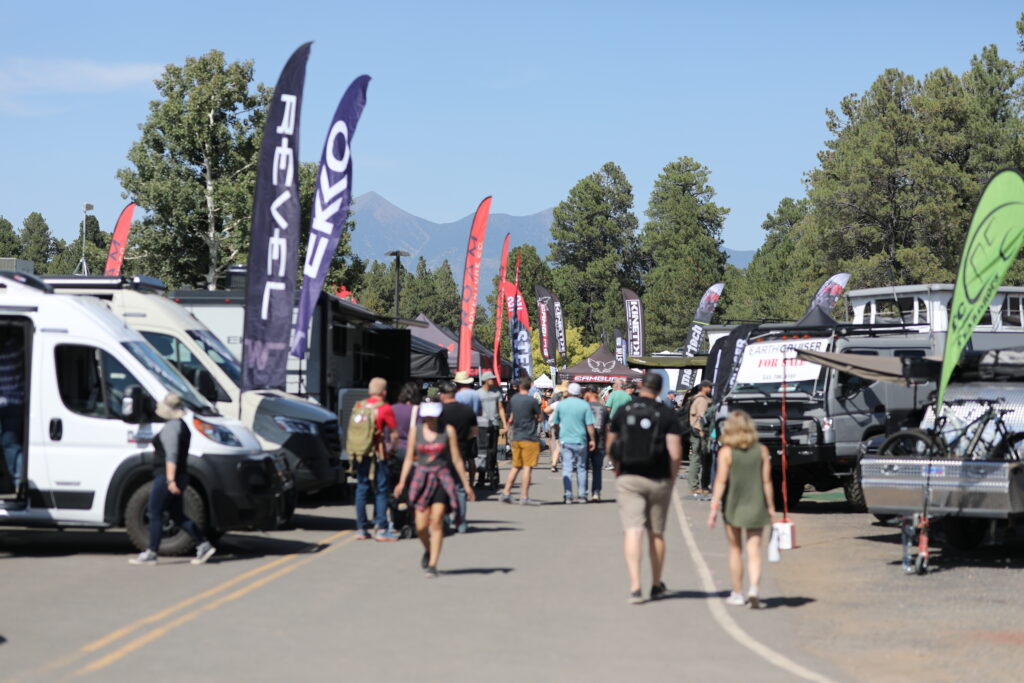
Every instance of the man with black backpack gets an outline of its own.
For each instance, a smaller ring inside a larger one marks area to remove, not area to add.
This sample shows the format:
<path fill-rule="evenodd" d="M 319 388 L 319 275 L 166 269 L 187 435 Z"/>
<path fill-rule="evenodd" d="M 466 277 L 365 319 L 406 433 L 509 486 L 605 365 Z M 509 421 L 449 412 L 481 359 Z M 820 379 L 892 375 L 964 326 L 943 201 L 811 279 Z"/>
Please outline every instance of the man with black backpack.
<path fill-rule="evenodd" d="M 644 377 L 637 397 L 615 413 L 610 422 L 607 440 L 607 451 L 612 459 L 617 478 L 617 498 L 624 531 L 624 554 L 630 581 L 629 603 L 637 605 L 643 602 L 640 579 L 643 532 L 647 529 L 652 563 L 652 586 L 649 599 L 656 600 L 665 595 L 666 588 L 661 579 L 665 555 L 664 533 L 672 489 L 680 467 L 682 443 L 679 425 L 672 411 L 658 400 L 662 386 L 662 377 L 649 371 Z"/>

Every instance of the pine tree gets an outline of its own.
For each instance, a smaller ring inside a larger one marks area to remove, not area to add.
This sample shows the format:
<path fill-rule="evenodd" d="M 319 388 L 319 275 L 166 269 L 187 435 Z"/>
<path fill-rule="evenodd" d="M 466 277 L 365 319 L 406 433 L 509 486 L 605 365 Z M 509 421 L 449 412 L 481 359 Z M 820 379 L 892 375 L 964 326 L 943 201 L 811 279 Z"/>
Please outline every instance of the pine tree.
<path fill-rule="evenodd" d="M 22 257 L 33 262 L 36 274 L 44 274 L 48 273 L 49 264 L 56 254 L 56 243 L 45 220 L 39 212 L 32 212 L 24 219 L 22 229 L 19 235 Z"/>
<path fill-rule="evenodd" d="M 9 257 L 18 258 L 21 254 L 21 243 L 16 232 L 11 222 L 2 216 L 0 216 L 0 257 Z"/>
<path fill-rule="evenodd" d="M 650 220 L 645 224 L 640 240 L 643 250 L 653 267 L 645 280 L 644 304 L 648 347 L 652 349 L 675 349 L 684 343 L 692 317 L 705 290 L 714 283 L 722 280 L 726 263 L 726 254 L 722 248 L 721 235 L 728 209 L 714 203 L 715 191 L 709 183 L 710 170 L 689 157 L 682 157 L 665 166 L 655 183 L 646 214 Z"/>
<path fill-rule="evenodd" d="M 632 189 L 621 168 L 609 161 L 598 171 L 580 180 L 570 191 L 568 197 L 554 209 L 550 260 L 553 265 L 552 276 L 554 288 L 561 296 L 567 324 L 581 327 L 585 343 L 593 343 L 622 323 L 624 316 L 620 287 L 627 287 L 639 290 L 646 262 L 637 237 L 637 220 L 632 211 L 633 201 Z"/>

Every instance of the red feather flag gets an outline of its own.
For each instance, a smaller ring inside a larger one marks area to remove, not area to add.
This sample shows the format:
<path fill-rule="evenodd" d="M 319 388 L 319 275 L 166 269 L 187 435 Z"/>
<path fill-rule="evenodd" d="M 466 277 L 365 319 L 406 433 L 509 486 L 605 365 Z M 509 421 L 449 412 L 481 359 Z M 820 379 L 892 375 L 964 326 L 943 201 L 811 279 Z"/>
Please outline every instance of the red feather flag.
<path fill-rule="evenodd" d="M 479 289 L 480 269 L 489 211 L 492 199 L 489 195 L 480 203 L 473 220 L 470 233 L 465 263 L 462 293 L 460 334 L 459 338 L 458 371 L 469 371 L 472 363 L 473 341 L 473 333 Z"/>
<path fill-rule="evenodd" d="M 129 203 L 122 211 L 117 221 L 113 234 L 104 271 L 104 276 L 119 276 L 121 271 L 134 210 L 136 206 L 135 203 Z"/>
<path fill-rule="evenodd" d="M 502 324 L 502 318 L 504 307 L 504 287 L 507 271 L 507 264 L 510 240 L 510 233 L 507 233 L 504 240 L 499 268 L 498 289 L 495 323 L 495 333 L 493 355 L 493 371 L 500 385 L 501 379 L 500 346 Z"/>

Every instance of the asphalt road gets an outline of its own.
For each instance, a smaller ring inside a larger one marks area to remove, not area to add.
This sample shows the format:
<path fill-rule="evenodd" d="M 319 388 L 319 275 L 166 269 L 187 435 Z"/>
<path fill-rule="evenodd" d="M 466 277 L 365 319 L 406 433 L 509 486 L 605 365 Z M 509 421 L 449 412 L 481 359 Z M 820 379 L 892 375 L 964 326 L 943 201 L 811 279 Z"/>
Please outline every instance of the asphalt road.
<path fill-rule="evenodd" d="M 1020 557 L 1007 568 L 946 569 L 928 577 L 905 577 L 887 560 L 898 559 L 898 546 L 859 537 L 884 535 L 859 516 L 829 510 L 797 516 L 800 549 L 785 554 L 782 563 L 768 566 L 762 589 L 767 608 L 758 612 L 723 605 L 728 583 L 722 532 L 705 528 L 706 503 L 681 499 L 668 526 L 667 600 L 636 606 L 626 605 L 628 586 L 621 554 L 621 534 L 615 504 L 561 505 L 560 477 L 540 469 L 533 495 L 552 504 L 529 508 L 486 500 L 470 506 L 471 533 L 446 538 L 438 580 L 425 579 L 419 567 L 421 548 L 417 542 L 379 543 L 353 540 L 351 506 L 300 510 L 295 529 L 265 534 L 231 534 L 221 540 L 221 551 L 207 566 L 193 567 L 184 559 L 169 558 L 156 567 L 128 566 L 132 550 L 122 533 L 0 531 L 0 680 L 237 680 L 400 680 L 497 681 L 860 680 L 932 678 L 959 661 L 966 667 L 977 650 L 996 662 L 984 670 L 984 680 L 1011 679 L 1020 669 L 1020 593 Z M 956 607 L 955 624 L 998 622 L 994 636 L 962 641 L 931 666 L 928 655 L 946 642 L 933 639 L 938 608 L 914 614 L 932 582 L 952 585 L 945 609 Z M 1007 584 L 978 587 L 966 571 L 1005 572 Z M 862 659 L 887 654 L 887 658 L 865 669 Z M 886 668 L 910 660 L 919 668 Z M 872 630 L 868 620 L 883 620 L 885 628 Z M 984 595 L 983 609 L 966 597 Z M 949 679 L 983 679 L 970 674 Z"/>

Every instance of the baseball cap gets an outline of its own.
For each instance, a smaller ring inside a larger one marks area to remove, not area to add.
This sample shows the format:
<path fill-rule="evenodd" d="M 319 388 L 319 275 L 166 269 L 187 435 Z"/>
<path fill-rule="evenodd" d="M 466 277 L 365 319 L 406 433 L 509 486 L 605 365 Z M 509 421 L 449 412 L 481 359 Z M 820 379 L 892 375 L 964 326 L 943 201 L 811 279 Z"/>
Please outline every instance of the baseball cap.
<path fill-rule="evenodd" d="M 429 402 L 425 403 L 421 403 L 419 407 L 419 415 L 425 418 L 436 418 L 441 416 L 442 410 L 442 404 L 437 402 Z"/>
<path fill-rule="evenodd" d="M 580 396 L 582 391 L 580 383 L 573 382 L 569 384 L 567 389 L 570 396 Z"/>

